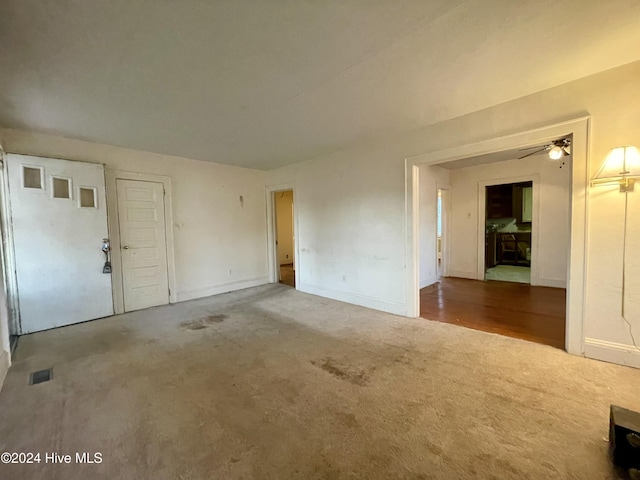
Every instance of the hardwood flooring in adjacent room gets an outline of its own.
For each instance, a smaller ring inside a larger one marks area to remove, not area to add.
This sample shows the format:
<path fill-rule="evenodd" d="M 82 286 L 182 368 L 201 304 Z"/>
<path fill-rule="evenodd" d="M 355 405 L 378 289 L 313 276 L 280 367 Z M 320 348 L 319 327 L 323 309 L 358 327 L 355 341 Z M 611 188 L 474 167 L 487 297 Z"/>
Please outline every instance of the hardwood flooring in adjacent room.
<path fill-rule="evenodd" d="M 542 287 L 507 282 L 470 280 L 457 278 L 443 278 L 441 281 L 420 291 L 420 301 L 421 317 L 428 319 L 527 340 L 564 349 L 565 343 L 565 321 L 566 289 Z"/>
<path fill-rule="evenodd" d="M 280 279 L 279 283 L 295 288 L 295 271 L 293 268 L 293 264 L 285 264 L 280 266 Z"/>

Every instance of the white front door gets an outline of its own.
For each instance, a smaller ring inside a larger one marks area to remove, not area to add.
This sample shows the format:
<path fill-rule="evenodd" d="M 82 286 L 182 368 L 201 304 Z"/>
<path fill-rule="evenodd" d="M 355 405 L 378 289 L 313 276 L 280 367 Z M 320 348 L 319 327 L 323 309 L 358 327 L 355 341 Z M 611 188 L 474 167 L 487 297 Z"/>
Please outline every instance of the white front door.
<path fill-rule="evenodd" d="M 169 303 L 169 292 L 166 247 L 164 202 L 164 188 L 162 183 L 117 179 L 117 191 L 122 267 L 124 305 L 125 312 Z"/>
<path fill-rule="evenodd" d="M 103 239 L 108 238 L 104 173 L 103 165 L 22 155 L 8 154 L 7 167 L 12 230 L 13 234 L 20 320 L 19 333 L 23 334 L 113 315 L 111 275 L 102 271 L 106 257 L 101 250 Z"/>

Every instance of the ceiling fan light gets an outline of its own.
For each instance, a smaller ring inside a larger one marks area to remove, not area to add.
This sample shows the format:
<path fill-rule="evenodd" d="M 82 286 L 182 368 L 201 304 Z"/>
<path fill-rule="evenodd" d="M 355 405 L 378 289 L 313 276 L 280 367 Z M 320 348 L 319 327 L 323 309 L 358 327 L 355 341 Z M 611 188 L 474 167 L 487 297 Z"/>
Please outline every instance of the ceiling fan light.
<path fill-rule="evenodd" d="M 548 154 L 550 159 L 553 160 L 557 160 L 561 159 L 564 155 L 564 152 L 562 147 L 556 145 L 549 150 Z"/>

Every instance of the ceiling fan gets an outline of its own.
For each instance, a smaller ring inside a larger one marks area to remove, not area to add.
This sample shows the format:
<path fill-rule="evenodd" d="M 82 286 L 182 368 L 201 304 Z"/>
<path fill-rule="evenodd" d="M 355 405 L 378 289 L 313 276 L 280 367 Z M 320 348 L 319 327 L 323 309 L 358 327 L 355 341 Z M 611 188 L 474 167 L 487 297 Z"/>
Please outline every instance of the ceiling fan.
<path fill-rule="evenodd" d="M 529 147 L 519 150 L 523 151 L 532 149 L 534 150 L 518 158 L 521 159 L 544 152 L 548 152 L 550 159 L 554 160 L 558 160 L 565 156 L 570 155 L 571 138 L 562 138 L 564 139 L 554 140 L 548 144 Z"/>

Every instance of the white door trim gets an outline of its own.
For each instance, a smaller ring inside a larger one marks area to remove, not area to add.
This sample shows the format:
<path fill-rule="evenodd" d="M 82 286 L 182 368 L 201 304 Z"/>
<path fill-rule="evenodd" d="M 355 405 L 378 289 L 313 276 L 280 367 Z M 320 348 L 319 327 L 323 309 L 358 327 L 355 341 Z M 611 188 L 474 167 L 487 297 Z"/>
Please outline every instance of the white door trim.
<path fill-rule="evenodd" d="M 165 176 L 131 172 L 119 170 L 105 170 L 106 183 L 108 224 L 111 246 L 112 280 L 113 297 L 115 314 L 124 314 L 124 296 L 122 274 L 122 264 L 120 252 L 120 230 L 118 218 L 118 209 L 116 183 L 117 179 L 144 181 L 159 183 L 163 185 L 165 193 L 164 198 L 165 226 L 166 249 L 169 291 L 169 303 L 177 303 L 177 295 L 174 253 L 173 225 L 171 177 Z"/>
<path fill-rule="evenodd" d="M 6 288 L 9 329 L 9 333 L 15 335 L 20 335 L 22 332 L 19 316 L 19 303 L 17 281 L 13 231 L 12 227 L 9 183 L 5 157 L 6 154 L 0 145 L 0 158 L 2 162 L 2 183 L 0 187 L 1 219 L 3 267 L 4 271 Z"/>
<path fill-rule="evenodd" d="M 449 183 L 443 184 L 436 183 L 436 196 L 438 191 L 442 191 L 442 219 L 441 217 L 442 225 L 442 253 L 441 262 L 440 277 L 445 277 L 449 276 L 449 253 L 450 249 L 449 247 L 450 237 L 449 233 L 450 217 L 450 187 Z M 436 238 L 437 236 L 437 230 L 436 232 Z"/>
<path fill-rule="evenodd" d="M 267 233 L 268 265 L 269 279 L 270 283 L 278 283 L 279 279 L 279 267 L 277 253 L 277 249 L 275 244 L 276 238 L 276 230 L 275 207 L 274 194 L 282 191 L 293 190 L 293 209 L 294 257 L 296 264 L 295 272 L 294 270 L 296 290 L 300 284 L 299 277 L 300 265 L 298 243 L 299 245 L 298 218 L 298 209 L 296 205 L 296 189 L 294 183 L 289 183 L 266 187 L 267 213 Z"/>
<path fill-rule="evenodd" d="M 407 297 L 407 316 L 417 318 L 420 312 L 419 301 L 419 250 L 418 246 L 419 218 L 419 198 L 418 169 L 419 165 L 435 164 L 547 142 L 552 139 L 573 134 L 572 151 L 572 179 L 570 252 L 568 257 L 566 333 L 565 348 L 571 354 L 584 355 L 584 319 L 587 237 L 587 196 L 590 116 L 585 116 L 561 123 L 470 144 L 458 146 L 405 158 L 405 286 Z"/>
<path fill-rule="evenodd" d="M 485 280 L 485 266 L 486 216 L 486 187 L 491 186 L 505 184 L 518 183 L 531 181 L 533 185 L 532 194 L 531 251 L 530 274 L 530 285 L 540 285 L 538 264 L 539 232 L 539 198 L 540 178 L 540 174 L 528 174 L 530 175 L 515 176 L 489 180 L 478 181 L 478 221 L 477 232 L 478 236 L 477 243 L 478 250 L 477 277 L 478 280 Z"/>

